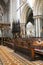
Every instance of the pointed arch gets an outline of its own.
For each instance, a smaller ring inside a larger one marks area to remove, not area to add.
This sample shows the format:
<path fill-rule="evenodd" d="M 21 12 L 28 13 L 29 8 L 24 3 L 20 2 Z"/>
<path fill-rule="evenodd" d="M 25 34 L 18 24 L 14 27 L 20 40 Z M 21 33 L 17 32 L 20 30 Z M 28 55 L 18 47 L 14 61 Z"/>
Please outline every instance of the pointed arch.
<path fill-rule="evenodd" d="M 20 22 L 22 23 L 26 23 L 26 15 L 29 10 L 30 10 L 30 6 L 27 4 L 23 7 L 21 15 L 21 19 Z"/>
<path fill-rule="evenodd" d="M 43 13 L 43 0 L 35 0 L 34 7 L 33 8 L 33 12 L 34 16 L 37 15 L 42 15 Z M 37 4 L 37 5 L 36 6 L 36 4 Z"/>

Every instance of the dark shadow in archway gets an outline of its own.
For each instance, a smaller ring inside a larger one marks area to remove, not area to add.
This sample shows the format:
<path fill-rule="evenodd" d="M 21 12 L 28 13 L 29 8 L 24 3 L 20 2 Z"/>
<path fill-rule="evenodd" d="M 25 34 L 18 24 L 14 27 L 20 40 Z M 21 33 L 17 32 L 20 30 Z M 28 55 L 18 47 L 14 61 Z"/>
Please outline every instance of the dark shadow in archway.
<path fill-rule="evenodd" d="M 29 21 L 34 27 L 34 24 L 33 13 L 32 9 L 30 7 L 30 13 L 29 10 L 27 11 L 26 18 L 26 23 L 25 28 L 27 25 L 28 23 L 29 25 Z M 26 35 L 27 37 L 27 32 Z M 29 29 L 28 28 L 28 30 L 29 30 Z"/>

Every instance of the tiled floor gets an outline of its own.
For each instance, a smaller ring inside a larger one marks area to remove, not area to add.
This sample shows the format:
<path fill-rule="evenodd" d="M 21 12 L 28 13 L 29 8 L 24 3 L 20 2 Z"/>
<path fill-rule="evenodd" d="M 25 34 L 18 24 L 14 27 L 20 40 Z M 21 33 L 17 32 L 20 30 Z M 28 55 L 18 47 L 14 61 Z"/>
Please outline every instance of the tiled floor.
<path fill-rule="evenodd" d="M 30 61 L 21 56 L 13 51 L 13 50 L 9 48 L 4 46 L 0 46 L 0 58 L 2 61 L 3 65 L 43 65 L 43 61 L 40 60 L 36 61 Z"/>
<path fill-rule="evenodd" d="M 3 65 L 1 58 L 0 60 L 0 65 Z"/>

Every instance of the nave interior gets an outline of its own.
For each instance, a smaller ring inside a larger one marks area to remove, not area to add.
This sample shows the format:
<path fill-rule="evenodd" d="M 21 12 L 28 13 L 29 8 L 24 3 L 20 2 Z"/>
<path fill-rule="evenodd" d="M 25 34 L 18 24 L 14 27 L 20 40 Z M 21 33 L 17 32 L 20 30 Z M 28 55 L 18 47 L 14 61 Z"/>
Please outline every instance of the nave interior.
<path fill-rule="evenodd" d="M 43 0 L 0 0 L 0 65 L 43 65 Z"/>

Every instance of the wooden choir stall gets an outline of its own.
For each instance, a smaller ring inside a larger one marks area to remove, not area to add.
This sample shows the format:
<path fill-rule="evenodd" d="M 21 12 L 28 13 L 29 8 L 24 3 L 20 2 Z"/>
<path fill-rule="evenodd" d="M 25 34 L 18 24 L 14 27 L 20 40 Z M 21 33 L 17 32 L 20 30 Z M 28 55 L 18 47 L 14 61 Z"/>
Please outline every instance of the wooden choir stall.
<path fill-rule="evenodd" d="M 6 23 L 0 23 L 0 33 L 1 31 L 0 38 L 0 44 L 3 45 L 4 41 L 4 40 L 8 38 L 7 36 L 4 36 L 4 32 L 3 34 L 4 30 L 7 30 L 9 28 L 10 24 Z"/>

